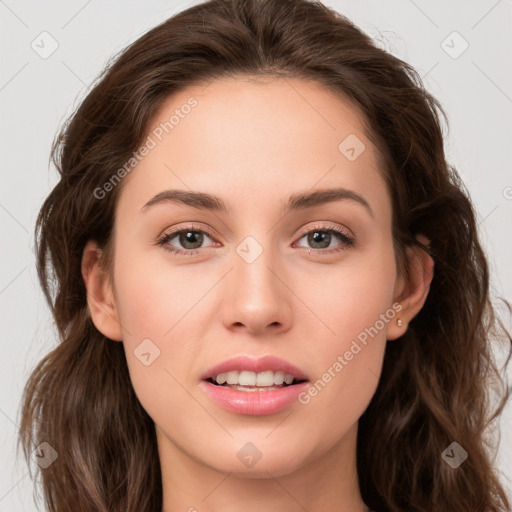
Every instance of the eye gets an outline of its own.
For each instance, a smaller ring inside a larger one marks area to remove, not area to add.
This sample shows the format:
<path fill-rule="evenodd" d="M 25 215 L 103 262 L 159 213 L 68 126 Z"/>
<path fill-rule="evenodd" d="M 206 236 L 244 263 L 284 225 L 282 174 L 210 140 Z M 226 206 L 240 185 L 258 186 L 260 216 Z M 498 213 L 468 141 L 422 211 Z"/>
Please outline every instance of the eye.
<path fill-rule="evenodd" d="M 323 225 L 316 225 L 311 229 L 303 233 L 298 242 L 306 238 L 306 243 L 310 244 L 309 253 L 313 249 L 316 254 L 330 254 L 346 250 L 350 247 L 355 245 L 355 239 L 342 230 L 336 227 Z M 187 227 L 166 232 L 157 240 L 157 244 L 168 251 L 178 255 L 193 255 L 198 253 L 206 239 L 212 239 L 212 236 L 205 230 L 199 229 L 192 225 Z M 335 244 L 337 238 L 342 243 Z M 298 247 L 307 248 L 299 244 Z"/>
<path fill-rule="evenodd" d="M 354 239 L 342 230 L 331 226 L 318 225 L 311 229 L 301 236 L 300 240 L 306 239 L 306 243 L 310 245 L 310 249 L 314 249 L 318 252 L 331 254 L 330 253 L 342 251 L 347 249 L 355 244 Z M 341 240 L 340 244 L 332 246 L 332 242 L 336 243 L 336 239 Z M 332 248 L 331 250 L 325 251 L 328 248 Z M 305 247 L 300 245 L 299 245 L 299 247 Z"/>
<path fill-rule="evenodd" d="M 201 249 L 206 236 L 206 238 L 211 238 L 209 234 L 206 231 L 197 229 L 193 226 L 188 227 L 164 233 L 158 240 L 157 244 L 161 246 L 165 249 L 173 253 L 184 255 L 192 255 L 198 253 L 197 249 Z M 175 244 L 180 244 L 183 249 L 175 247 Z"/>

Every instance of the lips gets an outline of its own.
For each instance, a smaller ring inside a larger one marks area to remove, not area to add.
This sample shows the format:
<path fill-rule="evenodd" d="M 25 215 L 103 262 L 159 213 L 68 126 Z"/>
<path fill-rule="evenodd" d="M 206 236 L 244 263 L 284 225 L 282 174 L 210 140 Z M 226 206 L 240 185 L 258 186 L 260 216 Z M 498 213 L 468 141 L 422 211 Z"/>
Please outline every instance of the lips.
<path fill-rule="evenodd" d="M 289 362 L 276 356 L 268 355 L 258 358 L 253 358 L 246 356 L 238 356 L 222 362 L 208 369 L 201 377 L 202 380 L 214 380 L 220 374 L 231 372 L 238 372 L 247 371 L 256 373 L 256 374 L 269 371 L 276 372 L 282 372 L 293 376 L 295 381 L 302 381 L 309 380 L 307 375 L 296 366 Z"/>
<path fill-rule="evenodd" d="M 215 404 L 232 413 L 253 416 L 276 414 L 289 408 L 297 401 L 297 397 L 310 385 L 308 376 L 301 370 L 291 363 L 275 356 L 268 355 L 260 358 L 253 358 L 246 356 L 239 356 L 222 362 L 212 367 L 202 375 L 201 387 Z M 270 373 L 279 383 L 275 386 L 269 385 Z M 248 383 L 256 378 L 256 386 L 247 385 L 242 383 Z M 222 382 L 226 379 L 224 384 L 219 385 L 217 379 Z M 282 382 L 283 377 L 290 383 Z M 229 382 L 237 382 L 237 384 L 229 384 Z"/>

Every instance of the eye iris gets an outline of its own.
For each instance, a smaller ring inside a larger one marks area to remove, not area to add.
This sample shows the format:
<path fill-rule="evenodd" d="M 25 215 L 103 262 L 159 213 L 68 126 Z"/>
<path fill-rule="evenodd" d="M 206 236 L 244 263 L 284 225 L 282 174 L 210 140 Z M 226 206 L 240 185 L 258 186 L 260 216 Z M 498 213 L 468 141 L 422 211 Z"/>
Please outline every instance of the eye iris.
<path fill-rule="evenodd" d="M 197 248 L 201 246 L 203 241 L 203 234 L 195 231 L 186 231 L 179 234 L 179 242 L 186 248 L 193 249 Z M 199 243 L 197 247 L 193 245 Z M 192 243 L 192 246 L 188 245 Z M 199 238 L 195 240 L 194 238 Z"/>
<path fill-rule="evenodd" d="M 324 232 L 314 231 L 308 235 L 308 243 L 312 243 L 313 244 L 317 243 L 324 244 L 320 246 L 322 247 L 314 247 L 317 248 L 325 248 L 329 246 L 330 244 L 330 240 L 331 234 L 326 232 Z M 327 239 L 327 243 L 325 243 L 326 238 Z"/>

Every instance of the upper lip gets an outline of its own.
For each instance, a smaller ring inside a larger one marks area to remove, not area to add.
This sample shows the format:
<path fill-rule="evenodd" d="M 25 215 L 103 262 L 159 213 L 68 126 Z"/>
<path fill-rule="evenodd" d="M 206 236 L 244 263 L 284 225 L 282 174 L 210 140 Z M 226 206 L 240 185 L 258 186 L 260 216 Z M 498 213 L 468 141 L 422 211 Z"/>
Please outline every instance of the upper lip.
<path fill-rule="evenodd" d="M 206 380 L 211 378 L 214 379 L 221 373 L 232 371 L 241 371 L 246 370 L 258 373 L 270 370 L 273 371 L 280 371 L 294 376 L 296 380 L 309 380 L 305 373 L 294 365 L 283 359 L 272 355 L 267 355 L 262 357 L 256 358 L 245 356 L 240 356 L 228 359 L 212 367 L 202 374 L 201 380 Z"/>

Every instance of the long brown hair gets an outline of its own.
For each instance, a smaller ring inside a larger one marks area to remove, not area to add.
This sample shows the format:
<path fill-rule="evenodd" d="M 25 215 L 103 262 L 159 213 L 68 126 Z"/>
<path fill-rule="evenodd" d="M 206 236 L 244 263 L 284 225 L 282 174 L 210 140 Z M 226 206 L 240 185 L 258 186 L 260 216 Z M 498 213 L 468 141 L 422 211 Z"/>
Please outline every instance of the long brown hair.
<path fill-rule="evenodd" d="M 94 326 L 89 315 L 80 261 L 86 241 L 94 239 L 104 248 L 111 240 L 115 209 L 123 181 L 99 200 L 97 190 L 112 178 L 143 142 L 153 115 L 166 98 L 187 86 L 225 76 L 276 76 L 312 79 L 352 102 L 363 114 L 380 154 L 393 205 L 393 238 L 399 267 L 407 273 L 404 251 L 420 232 L 432 242 L 428 250 L 435 262 L 435 272 L 427 302 L 401 338 L 387 344 L 382 375 L 376 392 L 359 423 L 357 466 L 363 501 L 374 511 L 470 512 L 507 510 L 511 507 L 492 463 L 488 430 L 511 394 L 493 360 L 490 343 L 499 337 L 511 349 L 511 338 L 496 317 L 489 295 L 489 269 L 478 237 L 474 209 L 456 170 L 444 157 L 442 120 L 447 118 L 437 100 L 424 89 L 420 77 L 411 66 L 381 49 L 348 19 L 320 3 L 307 0 L 211 0 L 182 11 L 146 33 L 111 61 L 52 145 L 52 157 L 61 179 L 44 202 L 35 225 L 39 278 L 60 334 L 60 344 L 35 367 L 24 390 L 19 441 L 28 462 L 33 448 L 46 441 L 58 454 L 58 460 L 40 472 L 47 509 L 53 512 L 161 512 L 162 484 L 154 424 L 135 396 L 130 380 L 122 344 L 109 341 Z M 450 443 L 457 442 L 470 456 L 455 470 L 441 456 Z M 504 396 L 495 408 L 491 408 L 490 384 L 499 384 Z"/>

